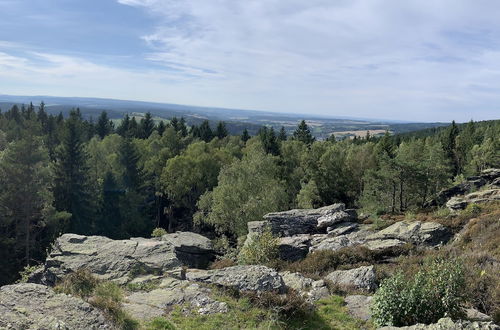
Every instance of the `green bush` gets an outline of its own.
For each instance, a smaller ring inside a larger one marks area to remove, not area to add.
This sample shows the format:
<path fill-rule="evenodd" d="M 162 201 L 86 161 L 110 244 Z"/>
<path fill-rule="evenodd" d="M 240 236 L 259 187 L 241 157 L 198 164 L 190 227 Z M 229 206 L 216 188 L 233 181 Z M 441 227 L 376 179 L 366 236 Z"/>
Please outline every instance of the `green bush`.
<path fill-rule="evenodd" d="M 378 291 L 374 294 L 372 306 L 372 316 L 377 326 L 391 325 L 396 326 L 405 326 L 420 323 L 430 324 L 436 322 L 441 318 L 447 316 L 455 319 L 463 316 L 462 306 L 465 300 L 464 289 L 465 282 L 462 265 L 456 261 L 445 261 L 441 259 L 435 259 L 424 265 L 422 270 L 416 273 L 413 278 L 406 278 L 402 273 L 398 273 L 392 277 L 383 280 Z"/>
<path fill-rule="evenodd" d="M 250 243 L 244 245 L 240 252 L 238 256 L 238 260 L 240 264 L 264 264 L 272 261 L 277 259 L 279 255 L 279 239 L 274 237 L 270 231 L 271 230 L 266 230 L 261 234 L 252 239 Z"/>
<path fill-rule="evenodd" d="M 31 275 L 41 267 L 40 265 L 36 266 L 25 266 L 19 273 L 19 275 L 22 277 L 15 283 L 27 283 L 28 280 Z"/>
<path fill-rule="evenodd" d="M 165 229 L 161 228 L 155 228 L 152 232 L 151 236 L 154 237 L 161 237 L 166 234 L 167 234 L 167 231 Z"/>
<path fill-rule="evenodd" d="M 146 329 L 149 330 L 174 330 L 176 329 L 174 325 L 168 320 L 163 317 L 156 317 L 147 324 Z"/>
<path fill-rule="evenodd" d="M 467 206 L 461 213 L 462 216 L 468 216 L 473 217 L 478 215 L 481 213 L 482 209 L 478 204 L 472 203 L 470 204 L 467 205 Z"/>

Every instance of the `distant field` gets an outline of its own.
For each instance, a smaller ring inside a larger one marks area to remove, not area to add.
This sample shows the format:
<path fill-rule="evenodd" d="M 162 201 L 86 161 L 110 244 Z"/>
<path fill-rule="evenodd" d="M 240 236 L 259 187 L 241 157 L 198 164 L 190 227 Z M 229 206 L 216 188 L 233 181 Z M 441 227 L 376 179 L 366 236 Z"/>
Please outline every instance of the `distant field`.
<path fill-rule="evenodd" d="M 369 132 L 370 136 L 372 136 L 383 135 L 386 131 L 387 130 L 380 129 L 377 129 L 373 130 L 356 130 L 342 131 L 338 131 L 331 133 L 333 134 L 337 137 L 350 136 L 355 137 L 353 136 L 360 137 L 366 137 L 367 132 Z M 392 133 L 391 131 L 388 132 Z"/>

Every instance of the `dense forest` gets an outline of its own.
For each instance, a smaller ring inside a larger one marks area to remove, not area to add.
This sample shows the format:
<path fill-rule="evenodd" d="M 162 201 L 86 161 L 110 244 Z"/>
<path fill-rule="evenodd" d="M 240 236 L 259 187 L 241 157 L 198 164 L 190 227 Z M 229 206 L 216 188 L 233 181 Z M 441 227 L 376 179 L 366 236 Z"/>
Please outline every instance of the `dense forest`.
<path fill-rule="evenodd" d="M 96 121 L 84 120 L 78 109 L 71 111 L 68 117 L 47 114 L 43 103 L 38 106 L 14 106 L 0 115 L 0 285 L 14 281 L 23 267 L 42 262 L 52 241 L 63 232 L 109 236 L 115 239 L 137 236 L 149 237 L 154 228 L 161 227 L 171 232 L 178 230 L 194 230 L 211 237 L 225 237 L 230 243 L 246 233 L 246 222 L 260 219 L 265 213 L 296 208 L 312 208 L 339 202 L 373 213 L 401 213 L 422 208 L 437 192 L 488 167 L 500 167 L 500 121 L 473 122 L 415 133 L 374 138 L 368 135 L 361 139 L 315 141 L 304 120 L 289 137 L 284 129 L 274 131 L 273 127 L 262 127 L 256 136 L 250 136 L 246 130 L 239 136 L 230 136 L 224 122 L 212 123 L 205 121 L 199 125 L 188 127 L 182 117 L 155 123 L 149 113 L 139 121 L 127 115 L 116 126 L 104 111 Z"/>

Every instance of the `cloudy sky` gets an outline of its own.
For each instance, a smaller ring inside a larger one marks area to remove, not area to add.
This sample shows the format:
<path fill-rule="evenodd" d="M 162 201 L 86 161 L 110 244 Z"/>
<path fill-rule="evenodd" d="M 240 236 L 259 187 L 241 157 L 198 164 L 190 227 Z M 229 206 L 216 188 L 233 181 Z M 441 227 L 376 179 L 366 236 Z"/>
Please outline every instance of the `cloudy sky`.
<path fill-rule="evenodd" d="M 0 0 L 0 94 L 104 97 L 208 106 L 407 120 L 432 121 L 500 119 L 500 1 L 460 0 L 186 0 Z"/>

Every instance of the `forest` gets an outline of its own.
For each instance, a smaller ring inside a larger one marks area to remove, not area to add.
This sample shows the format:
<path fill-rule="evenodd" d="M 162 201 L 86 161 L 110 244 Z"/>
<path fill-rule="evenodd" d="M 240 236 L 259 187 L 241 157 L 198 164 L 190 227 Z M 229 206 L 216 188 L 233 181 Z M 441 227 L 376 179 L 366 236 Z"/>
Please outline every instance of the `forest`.
<path fill-rule="evenodd" d="M 202 233 L 211 238 L 223 238 L 230 244 L 236 244 L 238 238 L 246 234 L 246 222 L 258 220 L 266 213 L 297 208 L 313 208 L 341 202 L 371 214 L 400 213 L 422 209 L 439 191 L 491 167 L 500 167 L 500 121 L 469 122 L 425 131 L 374 138 L 367 134 L 364 138 L 316 141 L 305 121 L 299 122 L 296 129 L 289 137 L 283 128 L 262 127 L 256 135 L 251 137 L 246 129 L 241 136 L 230 136 L 224 122 L 212 123 L 205 121 L 199 125 L 188 126 L 182 117 L 155 123 L 149 113 L 138 121 L 127 114 L 116 126 L 104 110 L 96 121 L 84 119 L 79 109 L 72 110 L 68 116 L 47 114 L 43 102 L 39 105 L 15 106 L 0 114 L 0 286 L 15 281 L 23 267 L 42 263 L 52 242 L 62 233 L 101 235 L 116 239 L 140 236 L 149 238 L 153 229 L 160 227 L 170 232 L 188 230 Z"/>

